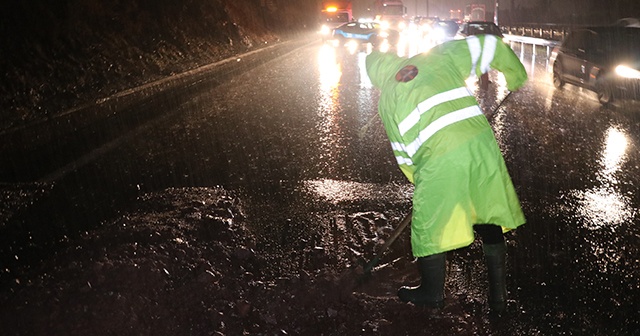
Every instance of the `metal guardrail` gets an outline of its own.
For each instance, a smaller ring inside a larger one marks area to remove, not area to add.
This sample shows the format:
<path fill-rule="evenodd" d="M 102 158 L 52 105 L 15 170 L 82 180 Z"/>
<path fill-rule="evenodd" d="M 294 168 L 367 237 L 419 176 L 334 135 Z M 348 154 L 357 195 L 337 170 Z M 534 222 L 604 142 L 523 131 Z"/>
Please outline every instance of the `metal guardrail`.
<path fill-rule="evenodd" d="M 532 45 L 533 52 L 536 53 L 537 47 L 544 47 L 546 50 L 546 56 L 549 57 L 551 53 L 551 49 L 560 43 L 564 39 L 571 29 L 575 28 L 577 26 L 549 24 L 521 24 L 523 25 L 511 26 L 501 26 L 502 31 L 513 48 L 513 43 L 520 43 L 522 48 L 525 45 Z"/>
<path fill-rule="evenodd" d="M 549 24 L 523 24 L 525 25 L 509 26 L 502 26 L 501 29 L 504 34 L 531 37 L 557 41 L 564 39 L 571 29 L 577 27 L 575 26 Z"/>
<path fill-rule="evenodd" d="M 551 49 L 560 43 L 560 41 L 543 39 L 543 38 L 530 37 L 517 35 L 505 34 L 504 37 L 509 42 L 511 47 L 513 47 L 513 43 L 520 43 L 522 49 L 526 45 L 532 45 L 532 51 L 535 55 L 538 46 L 546 48 L 546 57 L 549 58 L 551 54 Z"/>

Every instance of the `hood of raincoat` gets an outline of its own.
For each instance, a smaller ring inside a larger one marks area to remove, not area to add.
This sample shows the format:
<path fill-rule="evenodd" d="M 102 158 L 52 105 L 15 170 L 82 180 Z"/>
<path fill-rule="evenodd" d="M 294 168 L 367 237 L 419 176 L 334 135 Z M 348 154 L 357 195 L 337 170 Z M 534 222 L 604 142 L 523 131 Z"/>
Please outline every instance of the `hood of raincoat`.
<path fill-rule="evenodd" d="M 402 58 L 390 53 L 383 53 L 376 50 L 371 52 L 371 57 L 366 57 L 366 70 L 373 85 L 379 88 L 383 88 L 384 85 L 394 79 L 395 79 L 396 73 L 406 65 L 408 61 L 406 58 Z"/>

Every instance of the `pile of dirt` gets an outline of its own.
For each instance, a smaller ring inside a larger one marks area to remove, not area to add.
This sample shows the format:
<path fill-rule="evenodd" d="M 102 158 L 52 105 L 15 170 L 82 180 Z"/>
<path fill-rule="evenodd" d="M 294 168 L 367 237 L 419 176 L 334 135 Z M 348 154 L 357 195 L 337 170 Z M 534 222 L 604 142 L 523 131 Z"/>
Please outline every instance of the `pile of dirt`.
<path fill-rule="evenodd" d="M 255 235 L 248 229 L 240 198 L 221 188 L 173 188 L 140 197 L 136 212 L 127 213 L 95 230 L 66 243 L 66 248 L 52 256 L 41 265 L 23 273 L 17 271 L 15 281 L 0 294 L 3 312 L 0 316 L 0 323 L 10 335 L 243 335 L 276 335 L 417 334 L 427 326 L 437 334 L 463 334 L 467 325 L 469 334 L 477 331 L 460 318 L 469 318 L 479 303 L 467 302 L 448 290 L 452 302 L 440 316 L 400 302 L 394 296 L 397 281 L 415 281 L 410 258 L 399 258 L 392 264 L 375 271 L 375 279 L 366 280 L 359 268 L 329 249 L 313 247 L 305 252 L 306 266 L 293 273 L 274 260 L 283 257 L 270 254 Z M 379 240 L 366 239 L 366 249 L 377 249 L 390 233 L 380 229 Z M 366 221 L 370 213 L 353 219 Z M 382 216 L 375 220 L 385 221 Z"/>
<path fill-rule="evenodd" d="M 14 334 L 35 335 L 90 334 L 99 335 L 152 334 L 156 335 L 197 334 L 221 334 L 238 335 L 244 332 L 272 332 L 285 321 L 293 328 L 292 320 L 299 319 L 299 306 L 312 301 L 320 301 L 298 291 L 309 284 L 310 279 L 276 276 L 265 258 L 255 251 L 255 238 L 245 226 L 239 200 L 221 189 L 201 188 L 187 190 L 173 189 L 142 197 L 139 211 L 125 215 L 95 231 L 85 233 L 78 241 L 69 242 L 67 250 L 57 254 L 34 272 L 33 277 L 17 278 L 9 296 L 2 299 L 4 307 L 14 307 L 2 315 L 2 325 Z M 282 288 L 293 286 L 287 295 L 282 296 Z"/>

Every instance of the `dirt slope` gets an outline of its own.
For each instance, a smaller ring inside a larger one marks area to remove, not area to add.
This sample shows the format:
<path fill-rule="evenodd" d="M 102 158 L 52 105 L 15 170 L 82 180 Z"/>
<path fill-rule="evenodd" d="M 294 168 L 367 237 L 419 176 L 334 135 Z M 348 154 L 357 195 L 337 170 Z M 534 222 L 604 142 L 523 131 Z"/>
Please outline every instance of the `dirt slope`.
<path fill-rule="evenodd" d="M 269 1 L 259 0 L 240 1 L 226 0 L 145 1 L 59 0 L 55 1 L 41 0 L 29 1 L 9 0 L 4 2 L 0 16 L 0 52 L 2 80 L 0 86 L 0 131 L 50 117 L 79 105 L 86 104 L 136 86 L 202 66 L 233 55 L 272 44 L 313 27 L 315 8 L 313 0 L 293 7 L 290 0 Z"/>

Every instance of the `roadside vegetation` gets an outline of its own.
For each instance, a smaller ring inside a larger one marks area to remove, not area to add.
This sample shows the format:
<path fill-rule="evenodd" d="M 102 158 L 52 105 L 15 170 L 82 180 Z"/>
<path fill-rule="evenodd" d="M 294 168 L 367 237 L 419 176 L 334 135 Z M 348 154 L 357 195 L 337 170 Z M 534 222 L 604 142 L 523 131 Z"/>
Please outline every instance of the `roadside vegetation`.
<path fill-rule="evenodd" d="M 314 0 L 290 5 L 295 0 L 249 0 L 245 1 L 225 0 L 130 0 L 126 1 L 82 0 L 38 0 L 30 1 L 8 0 L 0 13 L 0 57 L 3 61 L 2 74 L 3 79 L 0 83 L 0 131 L 46 118 L 74 107 L 98 100 L 123 90 L 202 66 L 244 52 L 272 44 L 313 27 L 316 6 Z"/>

